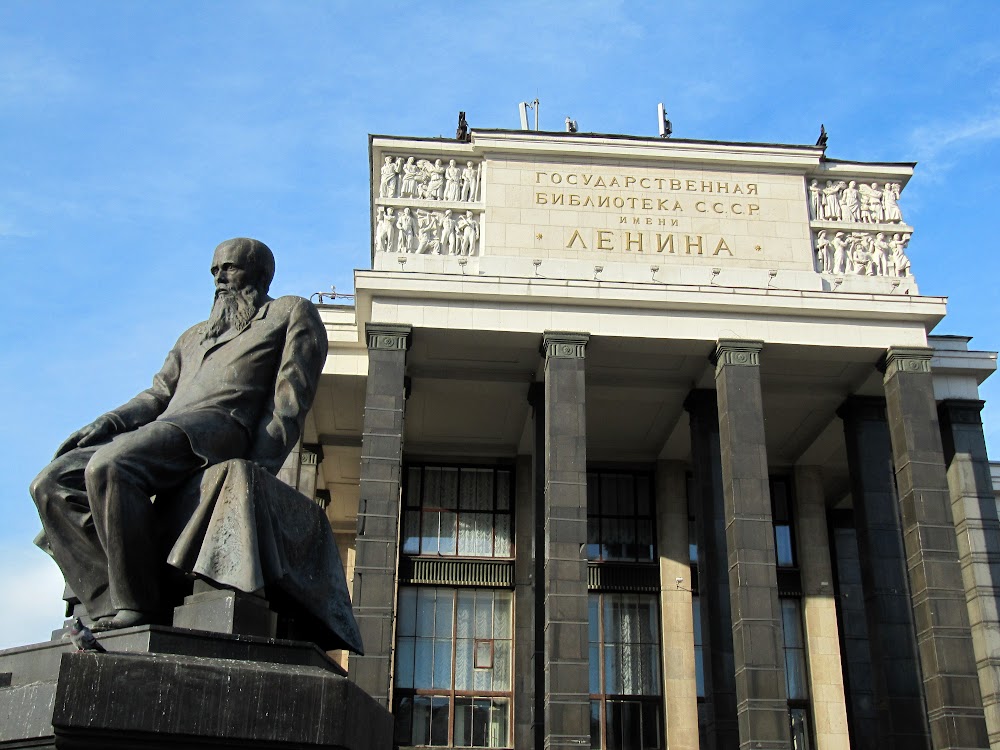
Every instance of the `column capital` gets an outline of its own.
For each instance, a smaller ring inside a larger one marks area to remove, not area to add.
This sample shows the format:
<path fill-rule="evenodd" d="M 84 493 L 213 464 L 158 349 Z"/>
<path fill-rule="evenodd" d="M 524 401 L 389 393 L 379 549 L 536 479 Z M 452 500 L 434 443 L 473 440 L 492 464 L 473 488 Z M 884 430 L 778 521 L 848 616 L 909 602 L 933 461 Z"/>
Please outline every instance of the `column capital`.
<path fill-rule="evenodd" d="M 938 403 L 938 412 L 942 422 L 946 421 L 951 424 L 959 424 L 982 425 L 981 412 L 985 405 L 985 401 L 973 399 L 945 399 Z"/>
<path fill-rule="evenodd" d="M 889 347 L 878 364 L 878 368 L 887 379 L 899 373 L 931 373 L 931 359 L 933 355 L 933 349 L 926 347 Z"/>
<path fill-rule="evenodd" d="M 585 355 L 585 350 L 590 337 L 590 333 L 578 332 L 554 331 L 544 331 L 541 348 L 541 352 L 546 359 L 557 358 L 583 359 Z"/>
<path fill-rule="evenodd" d="M 759 355 L 764 345 L 764 341 L 754 340 L 730 339 L 719 339 L 713 352 L 710 356 L 710 361 L 716 366 L 716 377 L 720 372 L 724 366 L 759 366 Z"/>
<path fill-rule="evenodd" d="M 883 397 L 851 395 L 837 408 L 836 415 L 845 422 L 851 418 L 868 421 L 886 421 L 886 403 Z"/>
<path fill-rule="evenodd" d="M 412 325 L 404 324 L 382 323 L 368 322 L 365 326 L 368 349 L 395 350 L 408 351 L 412 329 Z"/>
<path fill-rule="evenodd" d="M 718 400 L 717 391 L 713 389 L 697 388 L 690 391 L 683 403 L 683 408 L 689 413 L 701 413 L 704 411 L 708 411 L 713 414 L 717 414 L 718 410 Z"/>

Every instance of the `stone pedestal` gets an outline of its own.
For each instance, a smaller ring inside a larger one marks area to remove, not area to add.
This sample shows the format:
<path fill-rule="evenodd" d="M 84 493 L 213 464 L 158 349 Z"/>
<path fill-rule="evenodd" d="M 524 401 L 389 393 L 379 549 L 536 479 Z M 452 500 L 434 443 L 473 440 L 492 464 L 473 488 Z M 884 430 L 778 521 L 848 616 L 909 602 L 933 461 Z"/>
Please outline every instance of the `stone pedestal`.
<path fill-rule="evenodd" d="M 275 636 L 277 631 L 277 615 L 270 609 L 267 600 L 259 595 L 224 589 L 219 589 L 201 581 L 195 581 L 193 594 L 185 597 L 182 605 L 174 609 L 173 626 L 227 634 L 256 636 L 268 638 Z"/>
<path fill-rule="evenodd" d="M 0 651 L 0 748 L 38 747 L 65 750 L 217 747 L 234 749 L 321 748 L 332 750 L 389 750 L 392 746 L 392 716 L 344 676 L 343 670 L 311 643 L 209 633 L 156 626 L 145 626 L 106 633 L 100 640 L 108 653 L 78 652 L 67 642 L 49 642 Z"/>

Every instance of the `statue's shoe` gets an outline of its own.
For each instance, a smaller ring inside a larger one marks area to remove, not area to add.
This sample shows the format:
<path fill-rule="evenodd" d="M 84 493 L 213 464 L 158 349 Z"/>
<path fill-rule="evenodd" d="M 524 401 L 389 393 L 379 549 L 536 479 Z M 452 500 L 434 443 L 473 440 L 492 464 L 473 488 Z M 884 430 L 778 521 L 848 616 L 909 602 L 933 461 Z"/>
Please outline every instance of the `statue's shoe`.
<path fill-rule="evenodd" d="M 155 616 L 151 613 L 134 610 L 120 610 L 111 618 L 100 620 L 94 624 L 92 631 L 101 632 L 118 629 L 149 624 L 153 624 L 156 620 Z"/>

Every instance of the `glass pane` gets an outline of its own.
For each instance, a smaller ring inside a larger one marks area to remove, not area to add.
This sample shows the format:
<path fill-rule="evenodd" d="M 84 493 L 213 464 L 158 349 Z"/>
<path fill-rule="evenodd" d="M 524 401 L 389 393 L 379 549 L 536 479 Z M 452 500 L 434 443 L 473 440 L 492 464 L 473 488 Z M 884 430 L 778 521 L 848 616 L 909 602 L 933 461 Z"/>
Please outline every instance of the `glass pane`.
<path fill-rule="evenodd" d="M 620 694 L 623 692 L 622 687 L 622 676 L 620 670 L 620 656 L 617 645 L 613 644 L 604 646 L 604 683 L 603 690 L 598 691 L 607 694 Z"/>
<path fill-rule="evenodd" d="M 442 555 L 456 555 L 457 517 L 454 512 L 446 511 L 441 511 L 438 517 L 439 528 L 438 547 L 437 552 Z"/>
<path fill-rule="evenodd" d="M 497 557 L 508 557 L 511 555 L 510 532 L 510 516 L 505 513 L 501 513 L 496 516 L 495 545 L 494 555 Z"/>
<path fill-rule="evenodd" d="M 663 747 L 662 738 L 662 722 L 659 703 L 651 703 L 643 703 L 641 708 L 642 718 L 642 734 L 643 748 L 652 749 Z"/>
<path fill-rule="evenodd" d="M 450 639 L 448 640 L 434 640 L 434 646 L 433 683 L 432 687 L 437 688 L 451 688 L 452 668 L 452 643 Z"/>
<path fill-rule="evenodd" d="M 413 701 L 413 722 L 412 741 L 414 745 L 426 745 L 430 743 L 431 731 L 430 733 L 431 715 L 431 698 L 423 696 L 414 696 Z"/>
<path fill-rule="evenodd" d="M 455 468 L 442 468 L 441 473 L 440 492 L 436 504 L 440 507 L 453 510 L 457 508 L 458 494 L 458 470 Z"/>
<path fill-rule="evenodd" d="M 774 527 L 776 551 L 777 565 L 783 567 L 789 567 L 794 565 L 794 559 L 790 526 L 784 525 L 777 525 Z"/>
<path fill-rule="evenodd" d="M 416 632 L 416 623 L 417 591 L 412 588 L 400 588 L 399 593 L 397 630 L 399 636 L 413 636 Z"/>
<path fill-rule="evenodd" d="M 494 641 L 493 691 L 505 691 L 510 690 L 511 680 L 511 643 L 508 641 Z"/>
<path fill-rule="evenodd" d="M 497 510 L 509 510 L 510 506 L 511 482 L 511 472 L 504 470 L 498 470 L 496 474 L 497 490 L 496 494 Z"/>
<path fill-rule="evenodd" d="M 787 524 L 790 519 L 788 496 L 788 488 L 785 480 L 772 478 L 770 484 L 771 495 L 773 511 L 773 518 L 776 523 L 783 523 Z"/>
<path fill-rule="evenodd" d="M 590 724 L 591 750 L 599 750 L 602 746 L 600 731 L 600 702 L 591 700 L 590 705 Z"/>
<path fill-rule="evenodd" d="M 395 734 L 394 741 L 396 745 L 410 745 L 412 740 L 413 700 L 409 695 L 398 699 L 394 713 L 395 723 Z"/>
<path fill-rule="evenodd" d="M 601 515 L 607 515 L 620 514 L 617 477 L 613 475 L 601 474 L 599 480 L 601 508 Z"/>
<path fill-rule="evenodd" d="M 469 639 L 457 639 L 455 647 L 455 690 L 471 690 L 473 683 L 472 677 L 473 673 L 473 641 Z"/>
<path fill-rule="evenodd" d="M 803 708 L 790 708 L 789 714 L 791 729 L 792 746 L 793 750 L 811 750 L 812 747 L 810 739 L 809 715 L 807 709 Z"/>
<path fill-rule="evenodd" d="M 632 516 L 636 515 L 635 485 L 634 476 L 630 474 L 617 475 L 619 512 L 623 515 Z"/>
<path fill-rule="evenodd" d="M 706 697 L 705 688 L 704 661 L 702 646 L 698 645 L 695 649 L 696 683 L 696 693 L 697 697 Z"/>
<path fill-rule="evenodd" d="M 476 507 L 476 492 L 477 490 L 475 474 L 470 470 L 461 470 L 459 478 L 459 510 L 474 510 Z"/>
<path fill-rule="evenodd" d="M 420 504 L 421 476 L 421 467 L 409 467 L 407 474 L 407 498 L 406 505 L 412 508 L 417 508 Z"/>
<path fill-rule="evenodd" d="M 478 510 L 492 512 L 494 508 L 493 489 L 493 469 L 475 469 L 476 483 L 476 500 L 475 508 Z"/>
<path fill-rule="evenodd" d="M 642 516 L 651 516 L 651 501 L 652 493 L 650 479 L 648 475 L 640 474 L 635 477 L 636 505 L 636 514 Z"/>
<path fill-rule="evenodd" d="M 476 594 L 475 606 L 474 637 L 479 638 L 492 638 L 493 599 L 492 592 L 486 591 L 478 591 Z"/>
<path fill-rule="evenodd" d="M 694 641 L 696 646 L 702 646 L 702 640 L 701 610 L 699 597 L 696 595 L 692 597 L 692 607 L 693 623 Z"/>
<path fill-rule="evenodd" d="M 647 519 L 637 519 L 637 524 L 635 541 L 635 545 L 632 552 L 630 553 L 630 557 L 638 560 L 653 560 L 653 530 L 652 523 Z"/>
<path fill-rule="evenodd" d="M 586 552 L 588 560 L 599 560 L 601 548 L 599 543 L 600 541 L 599 531 L 600 527 L 600 519 L 595 515 L 589 514 L 587 521 L 587 548 Z"/>
<path fill-rule="evenodd" d="M 491 640 L 478 640 L 474 642 L 475 668 L 480 669 L 493 669 L 493 645 Z"/>
<path fill-rule="evenodd" d="M 788 699 L 792 700 L 808 698 L 808 690 L 805 659 L 804 651 L 799 649 L 785 649 L 786 684 Z"/>
<path fill-rule="evenodd" d="M 421 523 L 422 523 L 420 548 L 423 554 L 438 554 L 440 545 L 440 512 L 436 511 L 429 511 L 421 514 Z"/>
<path fill-rule="evenodd" d="M 413 510 L 407 510 L 404 516 L 404 526 L 402 548 L 403 554 L 418 554 L 420 550 L 420 515 L 419 511 Z"/>
<path fill-rule="evenodd" d="M 475 536 L 476 532 L 474 524 L 474 514 L 467 512 L 463 512 L 459 518 L 458 539 L 458 555 L 463 556 L 470 556 L 474 555 L 476 540 Z"/>
<path fill-rule="evenodd" d="M 430 639 L 417 639 L 415 643 L 415 666 L 413 678 L 413 687 L 419 689 L 423 689 L 432 687 L 433 654 L 433 641 Z"/>
<path fill-rule="evenodd" d="M 488 747 L 488 732 L 491 703 L 490 699 L 475 699 L 473 702 L 473 721 L 472 744 L 476 747 Z"/>
<path fill-rule="evenodd" d="M 606 724 L 607 746 L 608 750 L 641 750 L 641 715 L 640 704 L 633 702 L 608 701 L 606 712 Z"/>
<path fill-rule="evenodd" d="M 467 589 L 462 589 L 457 592 L 457 604 L 456 637 L 464 639 L 471 639 L 473 636 L 473 622 L 475 606 L 475 592 Z"/>
<path fill-rule="evenodd" d="M 494 618 L 493 637 L 498 639 L 511 638 L 511 594 L 508 592 L 498 592 L 495 593 L 494 602 Z"/>
<path fill-rule="evenodd" d="M 804 647 L 802 635 L 800 607 L 799 601 L 794 599 L 781 599 L 784 646 L 789 647 Z"/>
<path fill-rule="evenodd" d="M 455 698 L 455 719 L 454 742 L 455 746 L 466 747 L 471 746 L 472 734 L 472 698 Z"/>
<path fill-rule="evenodd" d="M 435 625 L 435 635 L 439 638 L 445 638 L 449 640 L 452 638 L 454 625 L 454 611 L 453 613 L 454 602 L 453 593 L 449 590 L 438 590 Z"/>
<path fill-rule="evenodd" d="M 473 550 L 472 554 L 476 556 L 485 557 L 489 557 L 493 555 L 493 521 L 494 517 L 492 513 L 476 513 L 471 515 L 471 522 L 474 532 Z"/>
<path fill-rule="evenodd" d="M 400 638 L 397 645 L 396 660 L 396 683 L 397 687 L 406 688 L 413 688 L 414 670 L 414 640 L 411 638 Z"/>
<path fill-rule="evenodd" d="M 592 593 L 588 595 L 588 638 L 590 643 L 594 644 L 599 642 L 599 623 L 598 619 L 599 605 L 599 595 Z"/>
<path fill-rule="evenodd" d="M 434 631 L 434 618 L 436 602 L 436 589 L 419 588 L 417 591 L 416 614 L 416 635 L 422 637 L 428 637 L 433 635 Z"/>
<path fill-rule="evenodd" d="M 441 469 L 436 467 L 425 467 L 423 470 L 423 493 L 421 503 L 422 507 L 440 507 L 441 485 Z"/>
<path fill-rule="evenodd" d="M 599 479 L 597 474 L 587 473 L 587 498 L 588 506 L 587 510 L 588 516 L 596 516 L 600 514 L 599 497 L 599 487 L 598 485 Z"/>
<path fill-rule="evenodd" d="M 501 698 L 493 698 L 490 709 L 488 747 L 509 747 L 508 733 L 509 719 L 509 700 Z"/>
<path fill-rule="evenodd" d="M 436 746 L 444 746 L 448 744 L 448 733 L 450 721 L 449 698 L 440 698 L 432 697 L 431 714 L 431 733 L 430 744 Z"/>
<path fill-rule="evenodd" d="M 589 692 L 592 694 L 602 693 L 600 677 L 600 645 L 592 642 L 589 647 Z"/>

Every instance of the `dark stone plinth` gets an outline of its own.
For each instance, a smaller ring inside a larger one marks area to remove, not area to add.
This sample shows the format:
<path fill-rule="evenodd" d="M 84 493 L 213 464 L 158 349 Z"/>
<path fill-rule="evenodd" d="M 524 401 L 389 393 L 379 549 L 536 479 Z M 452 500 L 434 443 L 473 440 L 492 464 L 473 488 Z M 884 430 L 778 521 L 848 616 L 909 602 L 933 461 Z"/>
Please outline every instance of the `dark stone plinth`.
<path fill-rule="evenodd" d="M 199 581 L 195 585 L 195 593 L 184 598 L 184 603 L 174 609 L 173 626 L 229 634 L 249 635 L 270 638 L 276 636 L 277 616 L 269 607 L 266 599 L 253 594 L 211 587 Z"/>
<path fill-rule="evenodd" d="M 108 633 L 100 638 L 108 653 L 78 652 L 68 643 L 53 642 L 31 645 L 0 652 L 0 687 L 0 747 L 99 748 L 322 748 L 356 750 L 392 747 L 392 718 L 384 709 L 345 677 L 343 671 L 312 643 L 209 633 L 156 626 L 145 626 Z"/>

